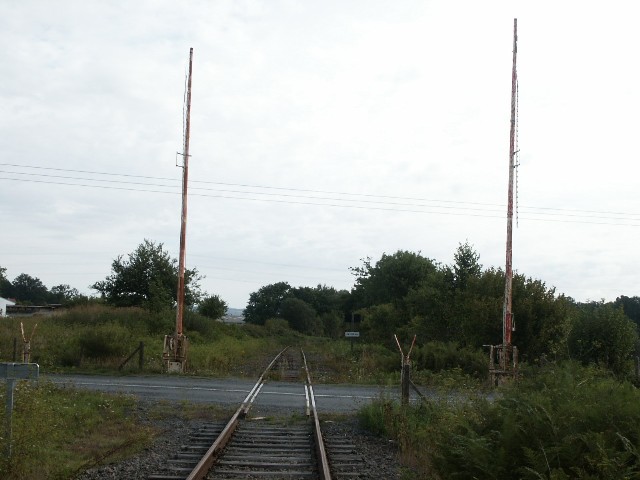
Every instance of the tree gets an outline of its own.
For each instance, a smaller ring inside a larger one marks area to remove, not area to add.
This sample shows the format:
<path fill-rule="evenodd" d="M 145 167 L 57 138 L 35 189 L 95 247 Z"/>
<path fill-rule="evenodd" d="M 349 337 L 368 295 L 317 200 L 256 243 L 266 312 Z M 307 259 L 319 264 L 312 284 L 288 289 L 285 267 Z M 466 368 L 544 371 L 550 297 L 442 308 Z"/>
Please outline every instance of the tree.
<path fill-rule="evenodd" d="M 457 255 L 456 266 L 446 267 L 410 291 L 403 302 L 408 312 L 411 328 L 419 337 L 433 341 L 455 342 L 460 345 L 478 348 L 483 345 L 502 343 L 502 316 L 505 275 L 503 270 L 491 268 L 479 273 L 478 263 L 462 261 Z M 546 286 L 544 282 L 515 274 L 513 281 L 513 300 L 516 329 L 513 340 L 522 356 L 533 360 L 543 354 L 550 354 L 556 357 L 565 353 L 570 302 L 563 296 L 555 297 L 555 290 Z M 458 253 L 468 250 L 463 246 Z"/>
<path fill-rule="evenodd" d="M 22 273 L 16 277 L 12 283 L 12 295 L 21 303 L 35 305 L 46 304 L 49 293 L 47 288 L 40 279 L 36 278 L 24 273 Z"/>
<path fill-rule="evenodd" d="M 449 329 L 449 341 L 454 341 L 463 346 L 478 348 L 483 345 L 501 343 L 502 335 L 502 315 L 504 284 L 504 274 L 501 270 L 489 269 L 478 276 L 470 276 L 466 278 L 463 285 L 458 284 L 448 295 Z"/>
<path fill-rule="evenodd" d="M 243 313 L 246 322 L 260 325 L 264 325 L 266 321 L 271 318 L 279 318 L 283 301 L 291 295 L 291 286 L 286 282 L 279 282 L 277 283 L 268 285 L 261 288 L 256 292 L 250 293 L 249 301 Z"/>
<path fill-rule="evenodd" d="M 223 300 L 217 295 L 212 295 L 204 298 L 199 304 L 198 309 L 199 313 L 215 320 L 221 318 L 226 314 L 228 307 L 227 303 Z"/>
<path fill-rule="evenodd" d="M 411 325 L 411 331 L 424 341 L 452 341 L 459 342 L 458 329 L 454 323 L 454 317 L 449 280 L 446 270 L 441 269 L 431 275 L 417 286 L 411 289 L 404 299 L 404 306 Z"/>
<path fill-rule="evenodd" d="M 416 253 L 400 250 L 392 255 L 383 254 L 380 260 L 372 267 L 370 258 L 365 259 L 361 267 L 350 268 L 352 272 L 356 277 L 355 286 L 351 293 L 354 298 L 353 309 L 395 302 L 402 300 L 412 288 L 416 287 L 438 269 L 433 261 Z"/>
<path fill-rule="evenodd" d="M 625 373 L 632 352 L 638 339 L 637 326 L 625 315 L 623 310 L 612 305 L 599 302 L 591 302 L 591 303 L 579 306 L 572 324 L 572 328 L 569 337 L 569 346 L 571 355 L 581 360 L 584 364 L 595 363 L 606 367 L 619 374 Z"/>
<path fill-rule="evenodd" d="M 360 327 L 367 341 L 378 342 L 393 348 L 394 343 L 393 336 L 395 334 L 402 335 L 401 329 L 405 323 L 404 318 L 400 315 L 398 310 L 391 303 L 372 306 L 364 310 L 364 317 Z"/>
<path fill-rule="evenodd" d="M 90 287 L 100 292 L 106 302 L 116 306 L 139 306 L 156 311 L 172 307 L 177 300 L 177 293 L 178 273 L 177 260 L 172 258 L 164 249 L 162 243 L 157 244 L 146 239 L 125 259 L 122 254 L 112 262 L 112 273 L 104 280 L 95 283 Z M 197 303 L 202 295 L 199 282 L 202 278 L 195 269 L 185 269 L 185 306 L 191 306 Z"/>
<path fill-rule="evenodd" d="M 332 287 L 324 285 L 319 285 L 315 288 L 309 287 L 297 287 L 291 289 L 291 295 L 303 301 L 312 306 L 319 315 L 331 312 L 342 312 L 349 294 L 346 290 L 339 291 Z"/>
<path fill-rule="evenodd" d="M 614 305 L 616 307 L 622 307 L 625 314 L 640 327 L 640 297 L 636 296 L 632 297 L 629 297 L 622 295 L 615 300 Z"/>
<path fill-rule="evenodd" d="M 6 278 L 6 268 L 0 266 L 0 296 L 5 298 L 11 296 L 11 290 L 12 286 L 10 281 Z"/>
<path fill-rule="evenodd" d="M 312 306 L 300 299 L 290 297 L 283 300 L 280 314 L 282 318 L 286 320 L 291 328 L 305 334 L 317 335 L 322 334 L 322 325 L 315 310 Z"/>
<path fill-rule="evenodd" d="M 318 328 L 318 331 L 326 336 L 333 338 L 337 338 L 341 335 L 343 330 L 342 326 L 345 316 L 350 311 L 346 307 L 349 297 L 349 292 L 345 290 L 338 291 L 335 288 L 324 285 L 319 285 L 315 288 L 307 287 L 298 287 L 291 290 L 292 296 L 305 302 L 313 308 L 316 312 L 322 328 Z"/>
<path fill-rule="evenodd" d="M 525 359 L 532 360 L 540 357 L 544 354 L 556 358 L 565 357 L 567 352 L 566 343 L 570 328 L 569 318 L 571 305 L 567 298 L 561 295 L 556 297 L 555 288 L 548 288 L 543 281 L 526 278 L 522 275 L 516 274 L 513 279 L 513 308 L 515 328 L 513 336 L 513 342 Z"/>
<path fill-rule="evenodd" d="M 479 262 L 479 254 L 476 253 L 472 246 L 471 247 L 466 241 L 464 244 L 460 244 L 454 254 L 454 263 L 452 267 L 453 279 L 453 287 L 456 289 L 463 290 L 466 288 L 471 277 L 478 277 L 482 272 L 482 266 Z"/>
<path fill-rule="evenodd" d="M 88 301 L 88 298 L 80 293 L 76 288 L 72 288 L 67 284 L 61 284 L 50 288 L 48 300 L 51 303 L 56 303 L 66 305 Z"/>

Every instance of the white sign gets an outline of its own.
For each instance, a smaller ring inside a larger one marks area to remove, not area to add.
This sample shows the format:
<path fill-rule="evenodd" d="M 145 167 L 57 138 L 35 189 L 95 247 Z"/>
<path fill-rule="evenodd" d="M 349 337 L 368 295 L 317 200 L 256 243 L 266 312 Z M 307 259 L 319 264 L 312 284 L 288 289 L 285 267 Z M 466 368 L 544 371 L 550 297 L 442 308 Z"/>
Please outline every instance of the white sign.
<path fill-rule="evenodd" d="M 39 365 L 34 363 L 0 363 L 0 378 L 9 379 L 38 379 L 39 375 Z"/>
<path fill-rule="evenodd" d="M 356 338 L 360 336 L 360 332 L 345 332 L 345 337 L 348 338 Z"/>

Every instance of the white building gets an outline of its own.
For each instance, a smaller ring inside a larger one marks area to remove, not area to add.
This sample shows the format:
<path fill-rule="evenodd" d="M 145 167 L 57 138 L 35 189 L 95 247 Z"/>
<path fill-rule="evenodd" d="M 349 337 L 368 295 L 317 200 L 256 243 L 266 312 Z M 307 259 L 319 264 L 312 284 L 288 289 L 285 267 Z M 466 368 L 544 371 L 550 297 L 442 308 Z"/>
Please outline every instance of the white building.
<path fill-rule="evenodd" d="M 10 306 L 15 305 L 15 303 L 7 299 L 0 297 L 0 317 L 2 317 L 6 316 L 6 310 L 8 305 Z"/>

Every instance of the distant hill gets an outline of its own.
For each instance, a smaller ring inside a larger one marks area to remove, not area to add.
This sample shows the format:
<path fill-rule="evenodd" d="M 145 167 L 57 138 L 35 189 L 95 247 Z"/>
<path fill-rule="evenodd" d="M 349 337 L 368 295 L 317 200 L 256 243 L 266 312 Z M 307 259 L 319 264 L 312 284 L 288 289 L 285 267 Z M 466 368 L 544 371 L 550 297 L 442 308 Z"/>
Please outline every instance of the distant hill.
<path fill-rule="evenodd" d="M 244 309 L 238 308 L 228 308 L 227 311 L 227 316 L 242 316 L 242 313 Z"/>

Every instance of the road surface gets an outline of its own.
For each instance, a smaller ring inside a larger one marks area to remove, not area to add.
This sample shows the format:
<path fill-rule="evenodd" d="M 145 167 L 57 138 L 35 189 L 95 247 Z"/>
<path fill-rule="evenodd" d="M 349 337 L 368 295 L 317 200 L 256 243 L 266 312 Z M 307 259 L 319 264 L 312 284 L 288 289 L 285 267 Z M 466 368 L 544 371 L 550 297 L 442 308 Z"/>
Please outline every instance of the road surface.
<path fill-rule="evenodd" d="M 124 376 L 72 375 L 47 374 L 40 377 L 61 386 L 67 385 L 112 393 L 121 393 L 130 394 L 145 400 L 177 402 L 207 403 L 232 407 L 241 403 L 255 384 L 255 380 L 232 378 L 219 379 L 170 375 L 164 376 Z M 379 386 L 341 385 L 315 385 L 314 390 L 317 408 L 324 413 L 354 413 L 361 407 L 375 399 L 383 398 L 398 399 L 399 389 Z M 284 410 L 299 411 L 300 405 L 304 405 L 305 390 L 303 384 L 273 381 L 265 383 L 255 405 L 262 410 Z"/>

